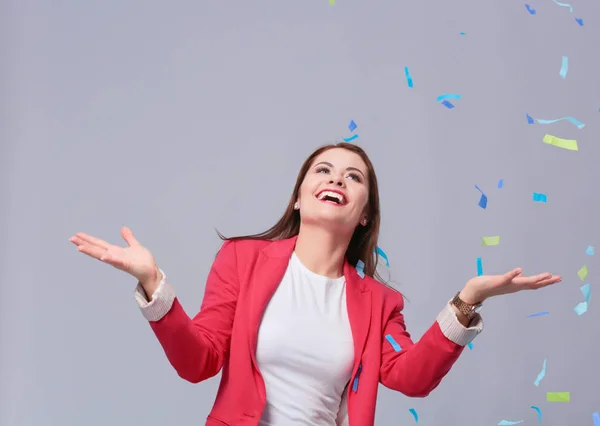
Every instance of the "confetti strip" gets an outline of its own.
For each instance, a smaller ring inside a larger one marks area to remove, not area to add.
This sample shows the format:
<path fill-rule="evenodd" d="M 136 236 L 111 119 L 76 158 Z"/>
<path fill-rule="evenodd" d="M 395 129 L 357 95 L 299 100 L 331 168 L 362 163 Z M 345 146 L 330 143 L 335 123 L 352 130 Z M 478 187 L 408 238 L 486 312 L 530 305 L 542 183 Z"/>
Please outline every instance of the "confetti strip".
<path fill-rule="evenodd" d="M 529 407 L 537 411 L 538 415 L 538 423 L 542 423 L 542 413 L 539 407 L 535 406 L 533 406 Z"/>
<path fill-rule="evenodd" d="M 518 421 L 514 421 L 502 420 L 497 424 L 500 426 L 506 426 L 515 425 L 523 422 L 523 420 Z"/>
<path fill-rule="evenodd" d="M 575 18 L 575 20 L 580 26 L 584 26 L 583 19 L 581 18 Z"/>
<path fill-rule="evenodd" d="M 461 99 L 461 95 L 459 94 L 442 94 L 436 98 L 436 101 L 439 102 L 446 99 Z"/>
<path fill-rule="evenodd" d="M 547 202 L 547 198 L 546 194 L 533 192 L 533 201 L 537 202 L 541 202 L 545 203 Z"/>
<path fill-rule="evenodd" d="M 569 7 L 571 13 L 573 12 L 573 8 L 570 4 L 562 3 L 559 2 L 555 0 L 553 0 L 557 5 L 565 7 Z"/>
<path fill-rule="evenodd" d="M 595 426 L 600 426 L 600 413 L 598 412 L 596 412 L 592 414 L 594 425 Z"/>
<path fill-rule="evenodd" d="M 491 236 L 489 237 L 482 237 L 482 246 L 489 246 L 498 245 L 500 240 L 500 236 Z"/>
<path fill-rule="evenodd" d="M 582 281 L 584 281 L 588 274 L 588 269 L 586 265 L 585 265 L 580 268 L 580 269 L 577 273 L 577 274 Z"/>
<path fill-rule="evenodd" d="M 497 186 L 498 189 L 502 189 L 503 187 L 504 180 L 502 179 L 500 179 Z"/>
<path fill-rule="evenodd" d="M 483 275 L 482 262 L 482 257 L 481 259 L 480 257 L 476 259 L 477 267 L 477 276 L 481 276 Z"/>
<path fill-rule="evenodd" d="M 362 371 L 362 363 L 361 363 L 358 368 L 356 375 L 353 382 L 352 390 L 357 393 L 359 381 L 359 377 Z"/>
<path fill-rule="evenodd" d="M 536 380 L 534 381 L 534 385 L 537 386 L 539 386 L 539 384 L 546 374 L 546 364 L 547 360 L 545 359 L 543 363 L 542 369 L 540 372 L 537 376 Z"/>
<path fill-rule="evenodd" d="M 537 123 L 542 124 L 552 124 L 561 121 L 565 120 L 568 121 L 573 124 L 580 129 L 585 128 L 585 124 L 572 117 L 564 117 L 552 120 L 538 119 L 536 118 Z"/>
<path fill-rule="evenodd" d="M 475 184 L 475 188 L 481 193 L 480 201 L 479 199 L 478 206 L 481 207 L 482 209 L 486 209 L 487 203 L 487 197 L 481 189 L 476 185 Z"/>
<path fill-rule="evenodd" d="M 546 134 L 543 139 L 543 142 L 547 144 L 552 145 L 556 147 L 574 151 L 578 151 L 577 140 L 569 140 L 556 137 L 552 135 Z"/>
<path fill-rule="evenodd" d="M 547 392 L 547 402 L 570 402 L 570 392 Z"/>
<path fill-rule="evenodd" d="M 449 109 L 455 108 L 454 107 L 454 105 L 450 102 L 446 100 L 444 100 L 440 103 L 443 105 Z"/>
<path fill-rule="evenodd" d="M 376 246 L 375 252 L 385 260 L 386 264 L 386 266 L 390 266 L 388 258 L 385 252 L 378 246 Z"/>
<path fill-rule="evenodd" d="M 357 139 L 359 137 L 358 134 L 356 134 L 348 138 L 344 138 L 342 139 L 346 142 L 351 142 L 353 140 Z"/>
<path fill-rule="evenodd" d="M 417 422 L 418 424 L 419 418 L 418 414 L 414 408 L 410 408 L 409 411 L 413 416 L 415 420 L 416 424 Z"/>
<path fill-rule="evenodd" d="M 463 36 L 465 35 L 465 32 L 460 32 L 459 34 Z"/>
<path fill-rule="evenodd" d="M 351 132 L 353 132 L 357 127 L 356 122 L 355 124 L 354 120 L 351 120 L 348 127 Z"/>
<path fill-rule="evenodd" d="M 407 80 L 407 84 L 409 88 L 413 88 L 413 80 L 410 74 L 408 67 L 406 67 L 404 68 L 405 72 L 405 75 Z"/>
<path fill-rule="evenodd" d="M 364 263 L 360 260 L 359 259 L 356 265 L 356 269 L 358 274 L 361 278 L 364 278 L 365 274 L 364 273 Z"/>
<path fill-rule="evenodd" d="M 568 71 L 568 58 L 567 56 L 563 56 L 562 58 L 562 62 L 561 67 L 559 74 L 563 79 L 565 79 Z"/>
<path fill-rule="evenodd" d="M 589 245 L 587 249 L 586 250 L 586 255 L 588 255 L 590 256 L 595 254 L 595 250 L 593 246 Z"/>
<path fill-rule="evenodd" d="M 537 313 L 528 315 L 527 318 L 531 318 L 535 317 L 549 314 L 549 311 L 544 311 Z"/>
<path fill-rule="evenodd" d="M 588 311 L 589 302 L 591 294 L 591 288 L 589 283 L 588 283 L 586 284 L 585 284 L 580 287 L 580 291 L 581 291 L 585 300 L 585 301 L 578 304 L 574 309 L 574 310 L 579 316 Z"/>
<path fill-rule="evenodd" d="M 532 7 L 528 4 L 525 4 L 525 6 L 528 11 L 531 15 L 535 15 L 536 14 L 536 10 L 531 8 Z"/>
<path fill-rule="evenodd" d="M 391 335 L 392 334 L 387 334 L 385 337 L 387 341 L 388 341 L 395 351 L 395 352 L 399 352 L 402 350 L 400 346 L 394 339 Z"/>

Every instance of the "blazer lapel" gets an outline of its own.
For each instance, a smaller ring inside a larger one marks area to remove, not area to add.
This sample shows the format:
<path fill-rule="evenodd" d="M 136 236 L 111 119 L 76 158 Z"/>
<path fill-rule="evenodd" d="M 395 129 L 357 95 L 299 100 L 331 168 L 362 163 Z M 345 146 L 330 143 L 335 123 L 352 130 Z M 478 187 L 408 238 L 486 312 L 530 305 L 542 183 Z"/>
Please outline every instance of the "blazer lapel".
<path fill-rule="evenodd" d="M 248 305 L 250 309 L 249 321 L 248 325 L 249 329 L 249 345 L 252 362 L 256 370 L 259 371 L 256 359 L 256 352 L 259 327 L 265 310 L 283 277 L 288 266 L 295 244 L 297 237 L 293 237 L 288 239 L 274 241 L 261 251 L 256 262 L 253 275 L 251 279 L 252 283 L 252 287 L 248 293 Z"/>
<path fill-rule="evenodd" d="M 370 326 L 371 316 L 371 293 L 365 284 L 364 280 L 359 276 L 355 268 L 350 265 L 346 259 L 344 267 L 344 274 L 346 278 L 346 293 L 347 309 L 353 337 L 354 345 L 354 363 L 352 377 L 354 378 L 358 370 L 368 334 Z"/>

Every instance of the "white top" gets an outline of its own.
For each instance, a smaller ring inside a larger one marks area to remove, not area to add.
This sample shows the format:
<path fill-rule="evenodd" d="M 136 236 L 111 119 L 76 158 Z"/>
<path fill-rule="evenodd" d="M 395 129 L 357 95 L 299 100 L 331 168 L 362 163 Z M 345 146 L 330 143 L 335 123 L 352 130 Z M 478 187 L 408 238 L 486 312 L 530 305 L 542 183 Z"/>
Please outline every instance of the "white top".
<path fill-rule="evenodd" d="M 293 252 L 284 277 L 266 308 L 259 330 L 256 357 L 260 371 L 264 379 L 266 391 L 266 404 L 259 426 L 290 426 L 335 425 L 345 388 L 350 380 L 354 358 L 353 339 L 346 304 L 346 284 L 344 276 L 334 279 L 316 274 L 306 268 Z"/>

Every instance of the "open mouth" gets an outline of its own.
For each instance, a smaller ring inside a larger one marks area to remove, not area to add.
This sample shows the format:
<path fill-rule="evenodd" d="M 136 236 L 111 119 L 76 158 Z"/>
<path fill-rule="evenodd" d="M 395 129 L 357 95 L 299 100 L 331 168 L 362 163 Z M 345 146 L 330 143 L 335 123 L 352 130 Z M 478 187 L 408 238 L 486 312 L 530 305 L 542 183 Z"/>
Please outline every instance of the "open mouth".
<path fill-rule="evenodd" d="M 344 206 L 347 202 L 344 195 L 337 192 L 330 191 L 324 190 L 317 194 L 317 198 L 321 201 L 330 203 L 335 205 Z"/>

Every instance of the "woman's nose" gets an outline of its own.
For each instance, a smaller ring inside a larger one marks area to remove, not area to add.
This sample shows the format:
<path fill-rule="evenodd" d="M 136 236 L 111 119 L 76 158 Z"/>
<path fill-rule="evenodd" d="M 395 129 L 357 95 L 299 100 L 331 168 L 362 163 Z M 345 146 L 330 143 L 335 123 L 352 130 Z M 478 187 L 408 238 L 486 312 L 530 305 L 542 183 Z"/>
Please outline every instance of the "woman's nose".
<path fill-rule="evenodd" d="M 341 179 L 332 179 L 331 181 L 330 179 L 330 184 L 335 184 L 339 186 L 342 186 L 343 184 L 343 180 Z"/>

